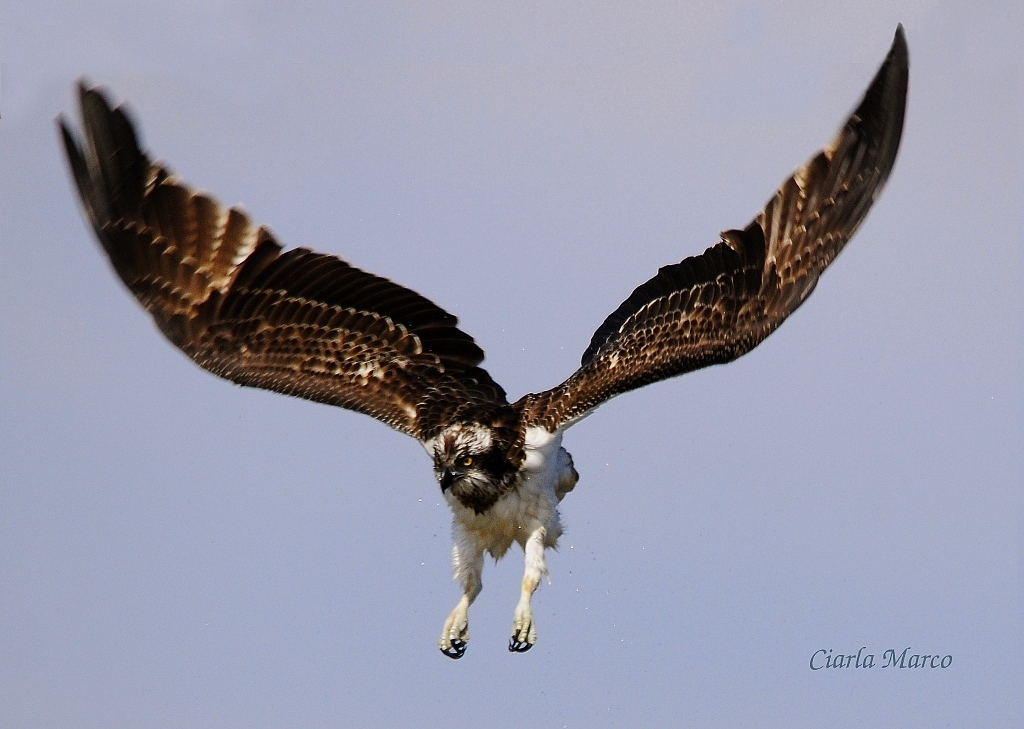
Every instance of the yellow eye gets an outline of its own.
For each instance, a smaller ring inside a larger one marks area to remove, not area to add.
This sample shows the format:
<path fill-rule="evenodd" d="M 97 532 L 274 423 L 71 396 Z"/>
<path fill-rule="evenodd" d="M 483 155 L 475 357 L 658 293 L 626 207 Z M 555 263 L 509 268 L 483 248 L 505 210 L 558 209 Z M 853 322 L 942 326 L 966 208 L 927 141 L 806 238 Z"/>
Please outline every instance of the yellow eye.
<path fill-rule="evenodd" d="M 474 460 L 471 456 L 464 456 L 458 460 L 458 465 L 462 467 L 468 467 L 472 465 Z"/>

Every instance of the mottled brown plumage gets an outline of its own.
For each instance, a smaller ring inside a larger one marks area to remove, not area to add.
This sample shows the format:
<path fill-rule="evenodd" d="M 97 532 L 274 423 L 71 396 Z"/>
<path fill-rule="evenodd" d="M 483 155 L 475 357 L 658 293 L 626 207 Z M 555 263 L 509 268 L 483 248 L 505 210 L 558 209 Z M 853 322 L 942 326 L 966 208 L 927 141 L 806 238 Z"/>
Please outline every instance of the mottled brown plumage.
<path fill-rule="evenodd" d="M 699 255 L 662 268 L 656 276 L 640 286 L 598 329 L 582 359 L 582 367 L 562 384 L 543 393 L 524 397 L 513 406 L 523 411 L 526 425 L 540 425 L 550 430 L 565 428 L 611 397 L 643 385 L 705 367 L 734 360 L 760 343 L 808 298 L 823 270 L 832 262 L 857 229 L 889 176 L 902 134 L 908 78 L 908 53 L 903 31 L 899 27 L 890 52 L 859 105 L 830 144 L 788 178 L 746 229 L 722 232 L 722 241 Z"/>
<path fill-rule="evenodd" d="M 191 189 L 141 152 L 131 123 L 123 108 L 112 108 L 101 90 L 79 88 L 86 143 L 81 144 L 63 118 L 60 123 L 65 147 L 86 213 L 117 274 L 152 316 L 163 333 L 203 368 L 238 383 L 273 390 L 366 413 L 409 435 L 424 439 L 468 408 L 505 405 L 505 393 L 479 366 L 484 353 L 457 325 L 457 319 L 414 291 L 353 267 L 338 257 L 298 248 L 285 253 L 266 227 L 256 227 L 239 208 L 226 209 L 209 196 Z"/>
<path fill-rule="evenodd" d="M 205 369 L 237 382 L 364 412 L 405 433 L 425 440 L 459 418 L 485 423 L 493 417 L 508 421 L 504 392 L 481 367 L 483 352 L 457 325 L 457 319 L 417 293 L 351 266 L 340 258 L 300 248 L 285 252 L 265 227 L 256 227 L 239 208 L 225 209 L 212 198 L 189 188 L 143 154 L 125 110 L 111 107 L 100 90 L 79 87 L 86 136 L 84 147 L 62 119 L 61 131 L 83 205 L 117 273 L 153 317 L 164 334 Z M 521 417 L 520 432 L 536 424 L 553 431 L 567 426 L 616 394 L 700 368 L 733 360 L 756 346 L 808 297 L 821 273 L 855 232 L 890 173 L 901 137 L 908 75 L 906 42 L 899 28 L 890 53 L 860 103 L 831 144 L 796 171 L 745 229 L 724 232 L 722 241 L 702 254 L 662 268 L 656 276 L 642 285 L 597 329 L 576 373 L 558 387 L 523 398 L 512 407 Z"/>

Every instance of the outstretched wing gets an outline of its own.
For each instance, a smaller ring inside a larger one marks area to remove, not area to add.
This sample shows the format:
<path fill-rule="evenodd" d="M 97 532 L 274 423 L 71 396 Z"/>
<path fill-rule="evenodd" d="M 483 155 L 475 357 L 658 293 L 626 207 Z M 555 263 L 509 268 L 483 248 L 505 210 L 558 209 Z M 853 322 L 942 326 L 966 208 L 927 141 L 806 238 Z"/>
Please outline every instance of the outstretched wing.
<path fill-rule="evenodd" d="M 702 254 L 665 267 L 640 287 L 600 326 L 583 356 L 581 368 L 564 383 L 544 393 L 526 396 L 516 404 L 527 425 L 540 425 L 552 431 L 567 427 L 613 396 L 644 385 L 711 365 L 729 362 L 751 350 L 779 326 L 812 292 L 822 271 L 832 262 L 859 226 L 884 185 L 893 166 L 902 133 L 908 78 L 908 50 L 901 25 L 888 55 L 859 105 L 831 143 L 787 179 L 746 229 L 725 231 L 720 242 Z"/>
<path fill-rule="evenodd" d="M 240 384 L 264 388 L 366 413 L 411 436 L 426 438 L 455 411 L 479 403 L 506 403 L 504 392 L 479 365 L 485 354 L 457 325 L 457 319 L 417 293 L 354 267 L 339 258 L 300 248 L 285 252 L 265 227 L 256 227 L 240 208 L 226 209 L 208 195 L 191 189 L 141 151 L 131 122 L 123 107 L 112 108 L 102 91 L 79 86 L 84 132 L 84 145 L 62 117 L 60 127 L 71 170 L 87 216 L 116 273 L 151 315 L 165 336 L 203 368 Z"/>

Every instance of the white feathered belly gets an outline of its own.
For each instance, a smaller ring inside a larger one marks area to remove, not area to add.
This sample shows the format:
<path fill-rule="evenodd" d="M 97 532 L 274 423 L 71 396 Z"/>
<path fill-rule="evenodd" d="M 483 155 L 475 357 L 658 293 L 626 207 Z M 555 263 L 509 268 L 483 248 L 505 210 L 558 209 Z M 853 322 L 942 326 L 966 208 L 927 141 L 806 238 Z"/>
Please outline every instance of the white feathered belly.
<path fill-rule="evenodd" d="M 563 531 L 558 512 L 558 503 L 575 485 L 578 479 L 571 457 L 561 446 L 561 435 L 555 435 L 542 428 L 532 428 L 528 431 L 525 445 L 526 457 L 515 487 L 483 514 L 477 514 L 471 509 L 464 506 L 448 492 L 446 499 L 454 514 L 453 534 L 457 547 L 475 552 L 487 550 L 495 559 L 502 557 L 514 541 L 525 548 L 525 543 L 540 526 L 545 529 L 544 548 L 554 548 Z"/>

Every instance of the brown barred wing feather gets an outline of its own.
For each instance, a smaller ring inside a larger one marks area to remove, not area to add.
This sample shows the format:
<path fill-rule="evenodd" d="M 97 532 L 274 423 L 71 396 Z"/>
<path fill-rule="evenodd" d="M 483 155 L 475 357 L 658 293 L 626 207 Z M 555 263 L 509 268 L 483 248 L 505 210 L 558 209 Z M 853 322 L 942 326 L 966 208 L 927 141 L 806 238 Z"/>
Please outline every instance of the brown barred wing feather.
<path fill-rule="evenodd" d="M 337 257 L 300 248 L 284 252 L 267 228 L 255 226 L 241 209 L 225 208 L 210 196 L 191 189 L 142 152 L 131 121 L 123 108 L 113 108 L 100 90 L 80 86 L 84 144 L 62 118 L 60 127 L 72 173 L 88 218 L 115 271 L 171 341 L 205 369 L 240 384 L 263 388 L 366 413 L 407 434 L 421 438 L 435 431 L 450 414 L 474 405 L 506 404 L 505 393 L 479 365 L 485 353 L 458 327 L 456 318 L 422 296 L 388 280 L 356 268 Z"/>
<path fill-rule="evenodd" d="M 745 229 L 724 232 L 721 242 L 699 255 L 661 269 L 656 276 L 642 285 L 599 327 L 583 357 L 581 368 L 564 383 L 544 393 L 526 396 L 516 404 L 526 425 L 539 425 L 553 431 L 567 427 L 613 396 L 665 378 L 736 359 L 760 343 L 803 303 L 816 285 L 819 277 L 855 232 L 887 180 L 894 163 L 902 132 L 908 79 L 908 52 L 903 30 L 899 27 L 888 55 L 861 102 L 829 146 L 818 153 L 786 180 L 765 207 Z"/>

